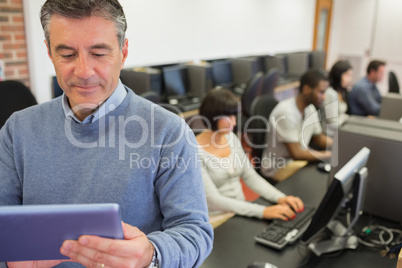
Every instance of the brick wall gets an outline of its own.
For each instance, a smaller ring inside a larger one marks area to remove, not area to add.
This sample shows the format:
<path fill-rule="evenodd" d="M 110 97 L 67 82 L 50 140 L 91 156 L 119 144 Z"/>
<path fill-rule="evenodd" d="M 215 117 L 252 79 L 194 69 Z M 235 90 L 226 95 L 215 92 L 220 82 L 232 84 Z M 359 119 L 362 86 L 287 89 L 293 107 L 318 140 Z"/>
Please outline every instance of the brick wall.
<path fill-rule="evenodd" d="M 29 87 L 29 74 L 27 58 L 27 54 L 25 33 L 23 13 L 23 7 L 22 0 L 0 0 L 0 60 L 3 60 L 5 64 L 5 72 L 6 80 L 19 80 Z"/>

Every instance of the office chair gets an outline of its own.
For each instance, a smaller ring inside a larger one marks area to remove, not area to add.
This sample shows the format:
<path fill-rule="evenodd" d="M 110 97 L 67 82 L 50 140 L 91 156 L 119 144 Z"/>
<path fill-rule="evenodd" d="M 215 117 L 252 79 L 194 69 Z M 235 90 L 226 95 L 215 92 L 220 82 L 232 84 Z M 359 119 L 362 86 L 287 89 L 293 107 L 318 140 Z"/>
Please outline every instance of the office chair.
<path fill-rule="evenodd" d="M 388 80 L 389 92 L 398 93 L 400 92 L 399 85 L 397 78 L 394 72 L 393 71 L 389 71 Z"/>
<path fill-rule="evenodd" d="M 252 105 L 251 110 L 250 129 L 254 130 L 247 136 L 251 139 L 252 145 L 252 149 L 251 153 L 253 158 L 261 160 L 263 151 L 266 143 L 266 133 L 268 129 L 269 125 L 269 117 L 273 109 L 274 109 L 278 102 L 273 95 L 266 94 L 260 97 L 256 98 Z M 255 166 L 256 171 L 259 173 L 261 161 L 256 161 Z"/>
<path fill-rule="evenodd" d="M 252 103 L 256 97 L 260 95 L 261 93 L 263 82 L 264 75 L 263 72 L 258 72 L 253 76 L 249 82 L 241 99 L 242 111 L 245 116 L 249 117 L 251 114 L 251 107 Z"/>
<path fill-rule="evenodd" d="M 10 117 L 13 112 L 18 111 L 33 105 L 38 104 L 35 98 L 31 92 L 25 85 L 17 81 L 9 80 L 7 81 L 0 81 L 0 128 L 5 124 L 6 120 Z"/>
<path fill-rule="evenodd" d="M 261 95 L 267 95 L 265 94 L 273 95 L 274 93 L 274 89 L 278 84 L 280 74 L 277 68 L 271 68 L 265 75 L 263 79 L 263 84 L 262 86 Z"/>
<path fill-rule="evenodd" d="M 264 76 L 263 72 L 257 72 L 249 81 L 246 86 L 244 92 L 241 96 L 241 112 L 237 117 L 237 121 L 238 123 L 234 129 L 234 132 L 241 131 L 243 131 L 248 120 L 251 114 L 250 112 L 252 103 L 256 97 L 260 95 L 262 87 L 263 78 Z"/>

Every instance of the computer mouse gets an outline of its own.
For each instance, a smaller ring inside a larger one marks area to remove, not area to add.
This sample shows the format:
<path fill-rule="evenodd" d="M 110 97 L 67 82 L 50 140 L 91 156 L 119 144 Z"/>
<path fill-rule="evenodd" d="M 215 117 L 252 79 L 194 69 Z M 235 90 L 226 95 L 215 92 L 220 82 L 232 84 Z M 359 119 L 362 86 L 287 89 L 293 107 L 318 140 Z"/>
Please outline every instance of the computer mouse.
<path fill-rule="evenodd" d="M 323 172 L 328 172 L 326 173 L 330 172 L 331 168 L 331 164 L 329 163 L 324 162 L 320 162 L 319 164 L 318 162 L 317 169 Z"/>
<path fill-rule="evenodd" d="M 179 101 L 178 99 L 172 99 L 174 98 L 170 99 L 169 100 L 169 104 L 172 105 L 176 105 L 180 102 Z"/>
<path fill-rule="evenodd" d="M 253 263 L 248 265 L 247 268 L 278 268 L 278 267 L 270 263 L 264 262 L 253 262 Z"/>

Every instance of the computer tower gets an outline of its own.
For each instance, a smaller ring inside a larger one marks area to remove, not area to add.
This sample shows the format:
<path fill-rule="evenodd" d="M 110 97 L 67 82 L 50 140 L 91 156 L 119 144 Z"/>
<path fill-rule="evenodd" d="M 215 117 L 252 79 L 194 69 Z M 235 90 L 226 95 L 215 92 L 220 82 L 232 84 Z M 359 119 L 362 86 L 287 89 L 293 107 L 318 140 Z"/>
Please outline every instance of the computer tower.
<path fill-rule="evenodd" d="M 211 65 L 208 63 L 204 63 L 199 65 L 191 64 L 186 65 L 188 69 L 189 83 L 189 96 L 193 97 L 197 97 L 201 99 L 204 97 L 207 92 L 213 88 L 212 71 Z"/>
<path fill-rule="evenodd" d="M 325 51 L 319 50 L 313 50 L 315 51 L 311 51 L 309 55 L 310 59 L 309 60 L 309 69 L 316 69 L 318 70 L 325 71 L 325 63 L 326 55 Z"/>
<path fill-rule="evenodd" d="M 252 77 L 261 70 L 260 67 L 257 57 L 245 57 L 241 58 L 234 58 L 230 59 L 232 63 L 232 69 L 234 84 L 237 85 L 247 84 Z"/>
<path fill-rule="evenodd" d="M 296 52 L 294 53 L 289 53 L 287 56 L 287 74 L 290 76 L 300 78 L 308 69 L 309 71 L 309 52 Z"/>
<path fill-rule="evenodd" d="M 162 78 L 161 71 L 157 69 L 151 68 L 134 68 L 130 69 L 123 69 L 120 74 L 120 78 L 123 84 L 132 89 L 136 94 L 140 95 L 148 91 L 152 91 L 160 95 L 162 94 Z"/>
<path fill-rule="evenodd" d="M 275 55 L 269 55 L 265 57 L 265 68 L 267 71 L 267 73 L 270 69 L 275 68 L 279 71 L 279 75 L 282 76 L 286 74 L 287 72 L 287 55 L 285 54 L 277 54 Z"/>

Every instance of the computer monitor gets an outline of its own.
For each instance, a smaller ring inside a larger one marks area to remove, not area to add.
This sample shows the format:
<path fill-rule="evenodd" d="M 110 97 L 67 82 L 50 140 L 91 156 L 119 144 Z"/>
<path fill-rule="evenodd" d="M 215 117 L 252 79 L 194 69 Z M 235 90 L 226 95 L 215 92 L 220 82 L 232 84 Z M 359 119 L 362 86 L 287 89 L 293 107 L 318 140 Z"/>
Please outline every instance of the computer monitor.
<path fill-rule="evenodd" d="M 173 97 L 178 98 L 186 96 L 189 91 L 189 86 L 188 71 L 186 65 L 176 65 L 162 68 L 164 85 L 165 94 L 167 98 Z"/>
<path fill-rule="evenodd" d="M 357 221 L 361 211 L 362 211 L 365 192 L 366 180 L 368 173 L 366 166 L 370 153 L 370 151 L 367 147 L 363 147 L 360 151 L 341 168 L 335 175 L 328 189 L 315 213 L 309 226 L 302 236 L 300 241 L 304 244 L 308 244 L 308 247 L 318 256 L 327 253 L 340 250 L 347 248 L 351 249 L 355 249 L 358 244 L 357 238 L 350 234 L 351 229 Z M 340 222 L 334 219 L 342 207 L 346 207 L 349 209 L 350 217 L 347 227 L 343 226 Z M 327 228 L 332 232 L 331 238 L 325 240 L 315 239 Z"/>
<path fill-rule="evenodd" d="M 214 87 L 219 86 L 229 88 L 233 86 L 232 64 L 230 60 L 216 60 L 218 61 L 213 61 L 211 62 L 212 74 L 212 78 L 214 86 Z"/>
<path fill-rule="evenodd" d="M 402 118 L 402 95 L 398 93 L 388 93 L 387 95 L 383 96 L 379 116 L 379 118 L 397 121 L 400 121 Z"/>

